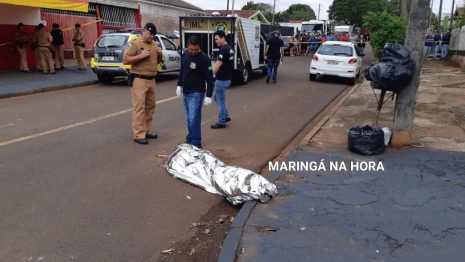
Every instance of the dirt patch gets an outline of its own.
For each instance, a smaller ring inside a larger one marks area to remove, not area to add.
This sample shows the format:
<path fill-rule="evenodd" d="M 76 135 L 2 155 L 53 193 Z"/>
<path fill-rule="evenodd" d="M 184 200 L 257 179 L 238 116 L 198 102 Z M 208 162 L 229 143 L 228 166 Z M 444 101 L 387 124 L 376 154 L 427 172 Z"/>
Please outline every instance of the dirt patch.
<path fill-rule="evenodd" d="M 194 230 L 195 234 L 191 239 L 173 244 L 172 246 L 166 247 L 165 251 L 166 253 L 161 255 L 158 260 L 148 260 L 151 261 L 167 262 L 202 261 L 217 261 L 225 238 L 235 217 L 240 210 L 240 206 L 234 206 L 225 200 L 225 201 L 213 206 L 206 214 L 201 217 L 199 221 L 193 221 L 190 228 L 185 230 Z"/>
<path fill-rule="evenodd" d="M 279 228 L 264 227 L 260 226 L 254 226 L 254 227 L 257 231 L 258 232 L 269 235 L 279 231 Z"/>
<path fill-rule="evenodd" d="M 287 174 L 282 174 L 278 177 L 277 181 L 283 181 L 281 182 L 291 183 L 293 180 L 298 179 L 300 178 L 293 173 L 289 173 Z"/>

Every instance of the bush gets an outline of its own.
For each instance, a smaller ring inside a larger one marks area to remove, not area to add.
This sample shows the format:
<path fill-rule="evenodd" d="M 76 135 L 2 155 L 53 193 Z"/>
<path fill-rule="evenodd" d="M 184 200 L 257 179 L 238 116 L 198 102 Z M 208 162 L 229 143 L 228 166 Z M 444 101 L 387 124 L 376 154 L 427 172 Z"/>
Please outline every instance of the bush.
<path fill-rule="evenodd" d="M 385 11 L 381 12 L 368 12 L 363 18 L 363 27 L 370 28 L 370 45 L 372 46 L 375 57 L 380 58 L 383 48 L 386 43 L 393 43 L 404 44 L 406 28 L 407 23 L 405 19 L 401 17 L 394 15 L 390 14 Z"/>

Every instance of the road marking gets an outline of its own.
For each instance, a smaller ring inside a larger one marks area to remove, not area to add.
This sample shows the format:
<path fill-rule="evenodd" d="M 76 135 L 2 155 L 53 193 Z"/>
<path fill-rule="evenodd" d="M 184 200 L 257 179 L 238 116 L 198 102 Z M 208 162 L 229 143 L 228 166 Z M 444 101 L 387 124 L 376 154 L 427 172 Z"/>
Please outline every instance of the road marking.
<path fill-rule="evenodd" d="M 6 125 L 0 126 L 0 130 L 1 129 L 5 127 L 12 126 L 16 125 L 13 123 L 11 123 Z"/>
<path fill-rule="evenodd" d="M 54 129 L 43 132 L 36 134 L 19 138 L 3 142 L 0 143 L 0 147 L 2 146 L 35 138 L 66 130 L 80 126 L 93 123 L 102 120 L 127 113 L 133 111 L 132 107 L 129 109 L 117 112 L 96 118 L 81 122 Z M 157 101 L 156 104 L 160 104 L 166 102 L 179 98 L 180 97 L 176 96 L 174 97 L 168 98 L 163 100 Z"/>

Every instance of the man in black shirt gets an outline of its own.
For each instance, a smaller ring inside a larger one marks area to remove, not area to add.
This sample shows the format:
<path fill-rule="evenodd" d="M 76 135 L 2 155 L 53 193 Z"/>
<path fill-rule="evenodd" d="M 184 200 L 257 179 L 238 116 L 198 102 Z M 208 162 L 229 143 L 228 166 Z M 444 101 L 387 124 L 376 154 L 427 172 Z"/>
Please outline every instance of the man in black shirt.
<path fill-rule="evenodd" d="M 228 111 L 226 107 L 225 100 L 226 89 L 230 86 L 233 75 L 234 63 L 234 52 L 231 47 L 226 40 L 224 31 L 218 31 L 214 33 L 214 38 L 216 43 L 220 48 L 218 54 L 218 59 L 215 64 L 213 68 L 213 73 L 216 77 L 215 86 L 215 90 L 214 99 L 218 106 L 219 114 L 218 122 L 210 127 L 214 129 L 225 128 L 227 122 L 231 121 Z"/>
<path fill-rule="evenodd" d="M 269 83 L 271 75 L 271 71 L 273 71 L 273 83 L 277 83 L 277 69 L 279 65 L 283 60 L 284 48 L 284 44 L 283 40 L 279 38 L 279 32 L 274 32 L 273 35 L 267 42 L 264 59 L 267 60 L 267 74 L 266 83 Z"/>
<path fill-rule="evenodd" d="M 53 30 L 52 28 L 51 34 L 53 38 L 53 39 L 52 43 L 54 47 L 55 61 L 55 70 L 64 69 L 64 46 L 63 33 L 61 29 L 59 29 L 59 24 L 55 23 L 52 26 Z"/>
<path fill-rule="evenodd" d="M 446 60 L 450 41 L 451 35 L 449 31 L 448 30 L 442 38 L 441 58 L 441 60 L 447 61 Z"/>
<path fill-rule="evenodd" d="M 187 39 L 187 50 L 183 55 L 181 59 L 181 67 L 177 84 L 176 94 L 179 96 L 183 96 L 183 102 L 186 119 L 187 120 L 188 134 L 186 137 L 186 142 L 202 149 L 201 142 L 201 116 L 202 104 L 209 105 L 212 103 L 213 84 L 213 76 L 211 62 L 208 56 L 200 50 L 200 40 L 197 36 L 193 35 Z"/>

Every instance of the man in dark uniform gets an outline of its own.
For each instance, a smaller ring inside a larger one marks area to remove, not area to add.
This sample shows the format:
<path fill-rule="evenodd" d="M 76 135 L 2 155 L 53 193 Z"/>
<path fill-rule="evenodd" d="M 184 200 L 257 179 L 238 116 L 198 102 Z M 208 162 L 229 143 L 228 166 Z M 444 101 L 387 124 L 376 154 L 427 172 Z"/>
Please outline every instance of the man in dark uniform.
<path fill-rule="evenodd" d="M 38 47 L 37 47 L 40 53 L 40 57 L 41 67 L 43 71 L 44 75 L 48 73 L 47 68 L 49 68 L 50 72 L 50 74 L 56 74 L 54 68 L 51 50 L 50 44 L 52 43 L 53 39 L 50 33 L 45 31 L 44 26 L 42 23 L 37 26 L 39 30 L 36 35 L 36 39 Z"/>
<path fill-rule="evenodd" d="M 218 52 L 218 58 L 213 68 L 213 73 L 215 76 L 215 89 L 214 100 L 217 104 L 219 112 L 218 122 L 210 127 L 214 129 L 223 128 L 227 127 L 225 123 L 231 121 L 225 102 L 226 98 L 226 90 L 230 85 L 233 77 L 234 63 L 234 52 L 230 45 L 228 44 L 226 40 L 224 31 L 218 31 L 214 33 L 214 38 L 216 43 L 220 48 Z"/>
<path fill-rule="evenodd" d="M 59 28 L 59 24 L 55 23 L 52 26 L 53 30 L 52 28 L 51 34 L 53 38 L 53 42 L 52 43 L 54 47 L 55 61 L 55 67 L 57 70 L 64 69 L 64 44 L 63 33 L 61 29 Z"/>
<path fill-rule="evenodd" d="M 179 96 L 183 96 L 183 102 L 186 119 L 187 120 L 188 134 L 186 137 L 186 142 L 202 149 L 201 140 L 201 116 L 202 104 L 209 105 L 212 103 L 213 84 L 213 76 L 211 62 L 208 56 L 200 50 L 200 40 L 197 36 L 193 35 L 187 39 L 187 49 L 184 53 L 181 60 L 181 67 L 177 84 L 176 94 Z"/>
<path fill-rule="evenodd" d="M 20 54 L 21 59 L 20 64 L 20 71 L 23 72 L 27 73 L 31 73 L 33 72 L 29 70 L 27 62 L 27 52 L 28 42 L 29 38 L 25 30 L 25 27 L 23 23 L 19 23 L 18 26 L 18 30 L 15 34 L 15 39 L 16 47 L 18 51 Z"/>
<path fill-rule="evenodd" d="M 279 38 L 279 32 L 275 32 L 273 36 L 273 37 L 268 40 L 266 46 L 265 55 L 264 57 L 266 61 L 267 59 L 267 74 L 266 83 L 269 83 L 272 71 L 273 71 L 273 83 L 277 83 L 277 71 L 279 64 L 283 61 L 284 49 L 284 44 L 283 40 Z"/>
<path fill-rule="evenodd" d="M 147 139 L 155 139 L 158 135 L 150 133 L 152 126 L 153 116 L 155 109 L 155 86 L 156 88 L 155 77 L 157 74 L 157 68 L 162 58 L 162 50 L 157 45 L 154 39 L 157 33 L 156 26 L 152 23 L 147 23 L 144 28 L 142 33 L 139 37 L 128 43 L 123 58 L 123 64 L 131 66 L 129 79 L 133 79 L 131 87 L 132 102 L 133 104 L 132 127 L 134 135 L 134 142 L 141 144 L 148 144 Z"/>

